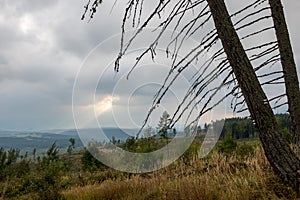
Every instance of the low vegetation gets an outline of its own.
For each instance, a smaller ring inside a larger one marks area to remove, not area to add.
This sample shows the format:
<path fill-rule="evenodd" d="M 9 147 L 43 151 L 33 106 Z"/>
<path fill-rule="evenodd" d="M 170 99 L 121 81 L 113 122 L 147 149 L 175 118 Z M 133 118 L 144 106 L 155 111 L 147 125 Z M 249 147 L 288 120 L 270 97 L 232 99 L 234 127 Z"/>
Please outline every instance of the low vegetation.
<path fill-rule="evenodd" d="M 213 152 L 207 157 L 199 159 L 197 153 L 201 139 L 197 138 L 190 148 L 179 160 L 167 167 L 155 172 L 144 174 L 134 174 L 124 173 L 108 168 L 92 157 L 87 150 L 76 152 L 70 151 L 66 154 L 58 156 L 58 147 L 54 144 L 49 148 L 47 155 L 39 160 L 35 160 L 31 157 L 14 159 L 8 163 L 9 157 L 4 155 L 6 164 L 2 166 L 0 184 L 0 199 L 122 199 L 293 199 L 297 196 L 290 187 L 280 184 L 273 174 L 260 145 L 257 140 L 237 141 L 231 137 L 221 141 Z M 122 144 L 128 148 L 133 149 L 139 141 L 130 141 L 130 145 Z M 12 149 L 7 155 L 18 155 Z"/>
<path fill-rule="evenodd" d="M 101 181 L 100 183 L 92 182 L 84 186 L 76 186 L 64 191 L 63 196 L 67 199 L 227 199 L 295 199 L 296 195 L 290 187 L 280 184 L 273 174 L 260 145 L 258 141 L 250 141 L 246 142 L 238 142 L 235 149 L 231 148 L 225 153 L 218 151 L 213 151 L 207 158 L 199 159 L 191 153 L 185 155 L 175 163 L 168 167 L 152 173 L 136 175 L 121 176 L 111 173 L 109 178 Z M 95 172 L 94 176 L 100 176 L 101 172 Z M 240 150 L 247 146 L 247 151 Z M 186 159 L 187 157 L 191 158 L 187 163 Z M 220 143 L 218 148 L 224 144 Z"/>
<path fill-rule="evenodd" d="M 216 121 L 212 126 L 205 125 L 203 130 L 198 126 L 198 135 L 188 150 L 174 163 L 167 167 L 151 173 L 143 174 L 133 174 L 120 172 L 109 168 L 93 157 L 89 151 L 85 149 L 74 151 L 75 139 L 71 138 L 66 153 L 59 155 L 60 149 L 55 143 L 50 146 L 44 157 L 37 156 L 35 148 L 31 154 L 20 155 L 20 150 L 11 149 L 7 151 L 0 147 L 0 200 L 5 199 L 94 199 L 294 199 L 296 195 L 292 188 L 282 184 L 275 177 L 267 160 L 264 155 L 260 142 L 255 136 L 255 131 L 247 118 L 226 119 L 224 128 L 221 135 L 221 139 L 214 150 L 206 158 L 199 158 L 198 155 L 205 131 L 211 127 L 217 127 L 220 121 Z M 136 139 L 132 137 L 128 138 L 125 142 L 117 141 L 113 138 L 112 143 L 128 151 L 142 153 L 152 152 L 166 145 L 172 139 L 168 137 L 168 132 L 164 129 L 166 125 L 162 125 L 164 132 L 159 132 L 161 137 L 151 136 L 147 138 Z M 278 115 L 277 118 L 284 137 L 290 142 L 289 124 L 286 115 Z"/>

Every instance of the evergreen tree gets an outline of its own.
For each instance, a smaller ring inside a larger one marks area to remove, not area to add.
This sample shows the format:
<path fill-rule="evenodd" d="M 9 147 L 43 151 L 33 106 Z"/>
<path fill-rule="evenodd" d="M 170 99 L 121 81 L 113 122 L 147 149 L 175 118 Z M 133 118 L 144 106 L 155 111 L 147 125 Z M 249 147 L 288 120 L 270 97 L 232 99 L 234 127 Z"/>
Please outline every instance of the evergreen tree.
<path fill-rule="evenodd" d="M 161 117 L 160 118 L 157 128 L 159 135 L 160 133 L 161 138 L 168 138 L 168 130 L 170 129 L 169 126 L 171 121 L 170 116 L 167 111 L 164 111 Z"/>

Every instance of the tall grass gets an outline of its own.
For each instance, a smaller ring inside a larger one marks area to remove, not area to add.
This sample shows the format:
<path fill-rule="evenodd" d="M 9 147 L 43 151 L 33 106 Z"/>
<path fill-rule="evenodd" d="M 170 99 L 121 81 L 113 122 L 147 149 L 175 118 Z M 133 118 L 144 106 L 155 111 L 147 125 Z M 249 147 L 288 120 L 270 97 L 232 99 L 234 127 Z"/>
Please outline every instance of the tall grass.
<path fill-rule="evenodd" d="M 228 155 L 221 154 L 216 151 L 211 153 L 207 158 L 199 159 L 192 159 L 188 164 L 180 160 L 168 167 L 152 173 L 136 175 L 123 179 L 116 179 L 106 180 L 98 184 L 74 187 L 63 192 L 63 197 L 66 199 L 121 199 L 175 199 L 203 199 L 207 200 L 212 199 L 222 199 L 226 200 L 231 199 L 295 199 L 295 194 L 290 187 L 280 184 L 272 172 L 261 147 L 257 147 L 251 156 L 243 157 L 237 156 L 236 154 Z"/>

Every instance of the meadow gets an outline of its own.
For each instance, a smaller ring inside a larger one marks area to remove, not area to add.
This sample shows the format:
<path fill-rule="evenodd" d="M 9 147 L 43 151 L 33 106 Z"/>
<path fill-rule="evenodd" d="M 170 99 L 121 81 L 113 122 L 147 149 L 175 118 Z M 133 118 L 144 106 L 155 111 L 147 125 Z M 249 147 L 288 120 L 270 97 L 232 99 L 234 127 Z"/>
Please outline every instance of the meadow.
<path fill-rule="evenodd" d="M 33 158 L 25 158 L 14 161 L 2 168 L 0 175 L 0 199 L 84 199 L 167 199 L 262 199 L 296 199 L 296 194 L 291 187 L 280 182 L 273 173 L 258 140 L 235 140 L 231 138 L 223 139 L 211 153 L 206 158 L 198 158 L 199 140 L 198 137 L 188 151 L 179 159 L 167 167 L 151 173 L 137 174 L 124 173 L 107 167 L 94 158 L 87 150 L 74 151 L 70 148 L 68 153 L 59 156 L 59 148 L 54 144 L 49 149 L 46 156 L 38 160 Z"/>

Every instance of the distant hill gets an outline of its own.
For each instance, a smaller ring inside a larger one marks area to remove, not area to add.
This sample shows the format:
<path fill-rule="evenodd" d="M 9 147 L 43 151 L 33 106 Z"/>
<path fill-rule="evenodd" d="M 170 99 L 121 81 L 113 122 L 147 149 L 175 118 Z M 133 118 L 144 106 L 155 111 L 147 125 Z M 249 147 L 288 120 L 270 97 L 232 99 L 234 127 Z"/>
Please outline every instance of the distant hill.
<path fill-rule="evenodd" d="M 0 147 L 2 147 L 6 149 L 12 148 L 31 151 L 35 148 L 38 149 L 46 149 L 50 147 L 55 141 L 59 147 L 64 148 L 68 147 L 69 143 L 70 136 L 57 134 L 49 133 L 32 132 L 30 133 L 26 132 L 24 133 L 10 133 L 10 135 L 6 134 L 1 134 L 0 139 Z M 71 138 L 74 138 L 76 142 L 76 147 L 78 148 L 83 146 L 78 136 L 77 136 Z"/>
<path fill-rule="evenodd" d="M 46 132 L 40 131 L 20 131 L 0 130 L 0 146 L 6 149 L 13 148 L 24 150 L 32 151 L 34 148 L 39 149 L 46 149 L 50 147 L 54 142 L 61 148 L 67 148 L 69 145 L 69 139 L 74 137 L 75 141 L 75 148 L 81 148 L 84 146 L 80 139 L 85 139 L 98 138 L 99 136 L 99 129 L 83 129 L 79 130 L 81 134 L 81 138 L 78 136 L 78 131 L 74 129 L 68 130 L 53 130 L 53 133 L 50 129 Z M 134 136 L 137 130 L 131 129 L 107 128 L 102 128 L 103 132 L 110 141 L 113 137 L 117 140 L 125 141 L 129 136 Z M 104 140 L 106 138 L 100 137 Z"/>

